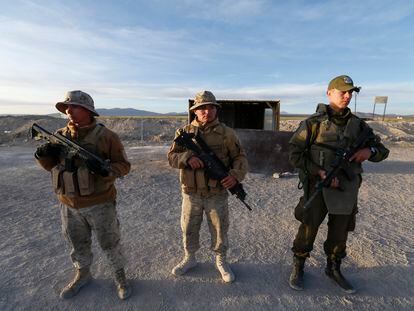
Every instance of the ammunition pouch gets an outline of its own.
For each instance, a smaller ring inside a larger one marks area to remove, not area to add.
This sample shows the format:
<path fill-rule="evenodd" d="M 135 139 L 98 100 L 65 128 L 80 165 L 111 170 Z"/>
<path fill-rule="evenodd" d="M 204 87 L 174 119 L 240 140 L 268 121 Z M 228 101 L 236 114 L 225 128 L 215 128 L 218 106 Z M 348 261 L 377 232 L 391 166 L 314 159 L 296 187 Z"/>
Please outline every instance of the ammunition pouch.
<path fill-rule="evenodd" d="M 63 170 L 62 170 L 60 165 L 55 165 L 51 170 L 52 182 L 53 188 L 56 194 L 62 194 L 63 192 L 63 190 L 62 185 L 63 187 L 63 182 L 61 179 Z"/>
<path fill-rule="evenodd" d="M 179 179 L 181 184 L 186 186 L 187 187 L 191 188 L 195 188 L 196 184 L 195 181 L 194 172 L 190 169 L 180 169 Z"/>
<path fill-rule="evenodd" d="M 304 214 L 305 212 L 303 208 L 304 205 L 306 201 L 304 198 L 304 196 L 302 196 L 299 201 L 294 210 L 294 215 L 297 220 L 303 223 L 304 218 Z"/>
<path fill-rule="evenodd" d="M 63 166 L 59 165 L 53 167 L 51 171 L 53 188 L 56 194 L 63 194 L 69 197 L 74 197 L 77 195 L 84 196 L 88 196 L 94 193 L 96 189 L 95 182 L 95 176 L 89 170 L 86 166 L 80 166 L 76 171 L 72 172 L 66 171 Z"/>
<path fill-rule="evenodd" d="M 90 172 L 87 167 L 83 166 L 82 166 L 78 168 L 77 173 L 77 180 L 79 188 L 79 192 L 80 196 L 86 196 L 90 195 L 94 192 L 95 188 L 94 177 Z"/>
<path fill-rule="evenodd" d="M 76 193 L 75 180 L 74 181 L 75 173 L 73 172 L 64 171 L 62 174 L 62 177 L 64 189 L 64 194 L 69 197 L 75 197 Z"/>

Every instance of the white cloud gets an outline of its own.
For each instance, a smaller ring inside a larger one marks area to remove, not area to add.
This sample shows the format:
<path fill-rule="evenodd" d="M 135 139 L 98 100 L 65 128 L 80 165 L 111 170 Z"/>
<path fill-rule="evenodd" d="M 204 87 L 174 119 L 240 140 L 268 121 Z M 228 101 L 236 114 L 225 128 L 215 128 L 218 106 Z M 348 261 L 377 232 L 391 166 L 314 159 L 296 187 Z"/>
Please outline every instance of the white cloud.
<path fill-rule="evenodd" d="M 216 92 L 225 98 L 266 99 L 281 99 L 282 110 L 294 109 L 299 112 L 312 112 L 318 103 L 323 102 L 328 103 L 325 95 L 326 89 L 326 83 L 318 83 L 316 84 L 282 84 L 257 88 L 252 88 L 230 89 L 218 91 Z M 396 112 L 410 114 L 414 114 L 414 106 L 411 104 L 414 97 L 414 81 L 401 82 L 362 83 L 363 87 L 357 98 L 357 105 L 367 111 L 372 111 L 375 96 L 388 96 L 389 100 L 387 108 L 389 112 Z M 351 105 L 353 108 L 354 103 L 353 99 Z M 285 106 L 289 106 L 289 108 L 283 108 Z"/>
<path fill-rule="evenodd" d="M 187 108 L 187 101 L 203 88 L 193 83 L 161 84 L 149 84 L 134 82 L 130 83 L 107 84 L 91 83 L 84 85 L 83 90 L 91 94 L 98 108 L 129 107 L 160 112 L 183 111 Z M 317 103 L 327 102 L 325 94 L 326 90 L 326 83 L 317 83 L 315 84 L 286 84 L 268 85 L 257 87 L 225 88 L 212 84 L 208 88 L 220 99 L 248 99 L 281 100 L 282 111 L 301 113 L 310 113 L 314 111 Z M 73 88 L 69 87 L 65 88 L 61 86 L 57 88 L 51 87 L 42 89 L 34 85 L 23 88 L 7 89 L 0 87 L 0 94 L 9 94 L 0 99 L 0 106 L 2 110 L 12 102 L 16 113 L 39 113 L 49 107 L 49 113 L 54 112 L 54 103 L 63 98 L 65 92 Z M 357 98 L 358 111 L 372 112 L 374 96 L 389 96 L 388 113 L 414 114 L 414 106 L 410 104 L 413 97 L 414 81 L 397 83 L 362 83 L 363 87 Z M 354 107 L 354 99 L 349 106 Z M 33 110 L 27 110 L 30 105 Z M 21 97 L 16 93 L 20 91 Z"/>
<path fill-rule="evenodd" d="M 0 58 L 4 60 L 0 65 L 0 78 L 17 79 L 76 81 L 80 84 L 92 79 L 101 81 L 115 73 L 121 80 L 123 75 L 129 76 L 142 77 L 148 72 L 152 73 L 157 72 L 161 75 L 180 74 L 172 68 L 184 68 L 188 62 L 209 62 L 210 54 L 217 50 L 215 42 L 199 44 L 199 39 L 193 39 L 192 34 L 182 30 L 162 30 L 150 29 L 138 26 L 128 27 L 102 27 L 97 30 L 90 30 L 83 28 L 49 24 L 49 25 L 0 17 L 0 28 L 3 34 L 0 44 Z"/>
<path fill-rule="evenodd" d="M 383 27 L 374 32 L 369 29 L 376 28 L 375 16 L 381 18 L 383 23 L 394 23 L 403 20 L 413 12 L 414 4 L 398 1 L 394 2 L 352 1 L 341 3 L 329 1 L 320 3 L 301 1 L 277 3 L 270 1 L 195 1 L 177 1 L 174 12 L 162 12 L 162 1 L 156 4 L 161 11 L 160 16 L 168 15 L 172 22 L 137 23 L 95 17 L 94 5 L 76 12 L 77 3 L 64 5 L 60 2 L 44 4 L 40 1 L 25 1 L 26 11 L 13 16 L 0 15 L 0 30 L 3 36 L 0 45 L 0 92 L 3 102 L 15 101 L 17 110 L 20 103 L 56 102 L 69 89 L 82 89 L 90 92 L 105 106 L 149 105 L 157 111 L 165 109 L 181 111 L 181 106 L 201 88 L 209 88 L 223 98 L 250 98 L 279 99 L 292 110 L 308 109 L 313 112 L 315 103 L 325 100 L 325 83 L 289 84 L 293 80 L 290 70 L 304 73 L 300 81 L 317 81 L 325 78 L 328 63 L 332 72 L 343 68 L 371 72 L 390 59 L 397 58 L 405 64 L 409 64 L 413 36 L 411 31 L 401 32 L 401 28 Z M 378 85 L 366 83 L 358 101 L 372 103 L 372 97 L 382 92 L 390 94 L 390 108 L 411 102 L 413 82 Z M 331 27 L 338 23 L 340 29 L 361 27 L 361 33 L 355 31 L 355 36 L 336 37 L 322 35 L 327 24 Z M 381 73 L 389 79 L 403 80 L 400 70 Z M 337 58 L 338 53 L 346 56 L 339 64 L 330 62 Z M 396 8 L 388 16 L 382 17 L 394 4 Z M 187 24 L 194 19 L 201 20 L 192 27 Z M 404 77 L 410 70 L 408 65 L 403 68 Z M 269 84 L 269 80 L 284 82 L 280 84 Z M 178 11 L 186 16 L 176 16 Z M 315 76 L 309 77 L 309 72 L 313 72 Z M 360 69 L 353 63 L 358 62 Z M 208 27 L 214 22 L 215 27 Z"/>

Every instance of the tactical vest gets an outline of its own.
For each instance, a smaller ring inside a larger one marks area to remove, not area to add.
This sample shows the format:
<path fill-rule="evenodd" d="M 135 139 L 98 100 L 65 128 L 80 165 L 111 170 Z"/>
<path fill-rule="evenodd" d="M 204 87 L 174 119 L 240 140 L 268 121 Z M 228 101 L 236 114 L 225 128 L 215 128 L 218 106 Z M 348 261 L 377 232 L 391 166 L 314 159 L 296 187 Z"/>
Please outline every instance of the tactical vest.
<path fill-rule="evenodd" d="M 322 121 L 316 124 L 317 132 L 312 143 L 309 146 L 310 157 L 312 161 L 326 170 L 330 170 L 330 165 L 335 158 L 338 150 L 342 148 L 343 149 L 349 147 L 358 137 L 362 130 L 362 121 L 358 118 L 351 116 L 346 125 L 342 126 L 338 126 L 333 122 L 326 118 Z M 362 172 L 360 163 L 352 162 L 351 161 L 350 166 L 354 173 L 358 174 Z"/>
<path fill-rule="evenodd" d="M 317 133 L 312 132 L 313 139 L 310 143 L 308 154 L 309 159 L 327 171 L 331 168 L 330 166 L 336 156 L 338 149 L 349 147 L 357 138 L 361 132 L 363 127 L 362 121 L 358 117 L 351 116 L 345 126 L 338 126 L 326 117 L 328 115 L 322 115 L 322 118 L 316 118 L 310 121 L 311 128 Z M 361 182 L 361 178 L 362 168 L 361 164 L 353 161 L 343 170 L 339 171 L 337 176 L 340 182 L 341 191 L 331 188 L 323 188 L 322 192 L 325 204 L 330 214 L 341 215 L 350 215 L 355 209 L 358 192 Z"/>
<path fill-rule="evenodd" d="M 61 157 L 58 165 L 51 170 L 52 176 L 52 181 L 55 193 L 69 197 L 84 196 L 88 196 L 93 194 L 102 192 L 108 190 L 100 175 L 94 174 L 87 168 L 85 161 L 77 156 L 75 152 L 69 150 L 65 157 Z M 102 156 L 97 149 L 97 143 L 101 137 L 104 131 L 104 126 L 101 124 L 97 124 L 93 130 L 89 132 L 86 136 L 77 143 L 84 148 L 98 156 Z M 62 135 L 70 138 L 70 132 L 68 128 L 66 128 L 62 131 Z"/>
<path fill-rule="evenodd" d="M 230 167 L 231 161 L 228 151 L 229 150 L 228 141 L 228 137 L 229 133 L 225 126 L 221 123 L 205 132 L 201 130 L 197 127 L 190 124 L 185 126 L 184 130 L 189 133 L 199 134 L 209 147 L 224 164 L 226 167 Z M 199 169 L 195 170 L 189 169 L 180 169 L 180 181 L 184 192 L 189 193 L 195 192 L 199 193 L 214 192 L 219 192 L 224 191 L 224 188 L 219 181 L 208 178 L 204 169 Z"/>

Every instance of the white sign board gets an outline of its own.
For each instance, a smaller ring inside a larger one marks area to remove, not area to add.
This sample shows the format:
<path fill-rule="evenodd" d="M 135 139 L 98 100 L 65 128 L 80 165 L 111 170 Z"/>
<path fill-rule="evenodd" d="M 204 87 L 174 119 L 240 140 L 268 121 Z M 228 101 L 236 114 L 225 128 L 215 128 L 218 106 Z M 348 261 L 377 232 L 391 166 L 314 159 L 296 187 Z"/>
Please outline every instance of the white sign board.
<path fill-rule="evenodd" d="M 376 96 L 375 99 L 375 104 L 387 104 L 388 98 L 388 96 Z"/>

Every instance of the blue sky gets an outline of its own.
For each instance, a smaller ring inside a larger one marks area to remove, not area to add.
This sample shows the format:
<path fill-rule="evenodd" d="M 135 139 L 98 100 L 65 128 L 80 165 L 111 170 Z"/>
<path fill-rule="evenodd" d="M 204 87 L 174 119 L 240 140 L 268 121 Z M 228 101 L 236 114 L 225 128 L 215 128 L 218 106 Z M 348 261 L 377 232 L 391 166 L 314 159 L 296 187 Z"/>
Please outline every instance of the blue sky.
<path fill-rule="evenodd" d="M 124 0 L 112 1 L 73 0 L 69 1 L 0 0 L 0 113 L 54 113 L 54 102 L 62 100 L 66 91 L 78 89 L 86 91 L 93 97 L 97 108 L 128 107 L 165 113 L 186 111 L 188 97 L 192 98 L 197 91 L 204 89 L 210 90 L 220 99 L 281 99 L 281 110 L 293 113 L 312 113 L 319 102 L 326 102 L 325 91 L 330 78 L 342 74 L 349 74 L 362 89 L 357 101 L 359 111 L 372 112 L 374 96 L 389 96 L 388 113 L 414 114 L 414 1 L 386 0 L 310 1 L 225 0 L 131 1 Z"/>

